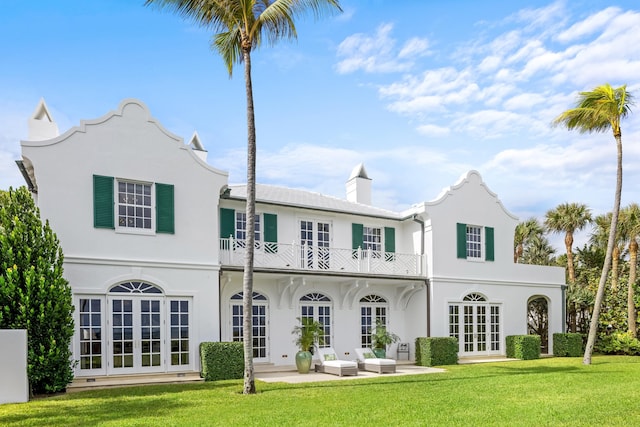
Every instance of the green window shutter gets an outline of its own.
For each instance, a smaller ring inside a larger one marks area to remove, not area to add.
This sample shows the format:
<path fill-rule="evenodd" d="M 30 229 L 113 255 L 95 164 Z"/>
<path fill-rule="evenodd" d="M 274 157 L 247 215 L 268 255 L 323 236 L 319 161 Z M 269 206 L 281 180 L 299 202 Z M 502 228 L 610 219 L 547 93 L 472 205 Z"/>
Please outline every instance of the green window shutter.
<path fill-rule="evenodd" d="M 112 177 L 93 175 L 93 182 L 94 216 L 94 228 L 107 228 L 114 229 L 114 178 Z"/>
<path fill-rule="evenodd" d="M 384 243 L 385 257 L 385 261 L 395 261 L 395 228 L 391 227 L 384 227 Z"/>
<path fill-rule="evenodd" d="M 466 224 L 457 223 L 457 258 L 462 259 L 467 259 L 466 236 Z"/>
<path fill-rule="evenodd" d="M 352 258 L 357 258 L 357 250 L 362 247 L 363 243 L 363 224 L 352 223 Z"/>
<path fill-rule="evenodd" d="M 174 234 L 175 230 L 174 221 L 174 185 L 155 183 L 156 191 L 156 233 L 163 233 Z"/>
<path fill-rule="evenodd" d="M 494 227 L 485 227 L 485 261 L 494 261 Z"/>
<path fill-rule="evenodd" d="M 385 243 L 384 241 L 385 252 L 392 253 L 396 252 L 395 251 L 395 228 L 391 227 L 385 227 L 384 229 L 384 233 Z"/>
<path fill-rule="evenodd" d="M 277 215 L 273 214 L 263 213 L 264 225 L 264 233 L 265 251 L 268 253 L 276 253 L 278 249 L 277 244 Z"/>
<path fill-rule="evenodd" d="M 220 208 L 220 238 L 228 239 L 230 237 L 235 237 L 235 210 L 233 209 Z"/>
<path fill-rule="evenodd" d="M 357 249 L 362 247 L 363 243 L 363 224 L 359 224 L 353 223 L 352 226 L 352 249 L 357 250 Z"/>

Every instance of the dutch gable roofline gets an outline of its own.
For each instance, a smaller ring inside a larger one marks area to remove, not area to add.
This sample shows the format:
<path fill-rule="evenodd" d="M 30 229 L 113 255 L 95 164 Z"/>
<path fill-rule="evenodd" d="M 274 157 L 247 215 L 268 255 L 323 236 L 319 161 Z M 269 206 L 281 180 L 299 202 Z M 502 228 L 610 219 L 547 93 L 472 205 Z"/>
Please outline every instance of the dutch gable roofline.
<path fill-rule="evenodd" d="M 147 122 L 155 126 L 161 132 L 174 142 L 179 149 L 187 150 L 197 163 L 214 173 L 226 176 L 228 176 L 228 172 L 213 167 L 207 163 L 190 147 L 185 144 L 183 138 L 169 131 L 152 116 L 146 104 L 139 100 L 130 98 L 121 101 L 117 109 L 109 112 L 98 118 L 93 119 L 81 120 L 79 125 L 71 128 L 61 135 L 56 134 L 55 136 L 38 140 L 31 139 L 25 141 L 21 141 L 21 145 L 27 147 L 40 147 L 58 144 L 66 140 L 76 133 L 86 133 L 93 126 L 97 126 L 117 117 L 120 118 L 124 117 Z M 51 117 L 42 99 L 43 109 L 36 108 L 34 114 L 39 113 L 43 114 L 43 117 Z M 202 152 L 206 153 L 196 133 L 195 139 Z M 190 143 L 194 142 L 193 136 Z"/>
<path fill-rule="evenodd" d="M 479 172 L 475 170 L 471 170 L 462 175 L 454 185 L 444 188 L 434 200 L 422 203 L 425 207 L 438 205 L 444 202 L 449 197 L 454 196 L 455 192 L 464 186 L 475 182 L 478 185 L 485 190 L 508 216 L 517 221 L 518 217 L 506 209 L 498 197 L 497 194 L 490 190 L 482 178 Z"/>

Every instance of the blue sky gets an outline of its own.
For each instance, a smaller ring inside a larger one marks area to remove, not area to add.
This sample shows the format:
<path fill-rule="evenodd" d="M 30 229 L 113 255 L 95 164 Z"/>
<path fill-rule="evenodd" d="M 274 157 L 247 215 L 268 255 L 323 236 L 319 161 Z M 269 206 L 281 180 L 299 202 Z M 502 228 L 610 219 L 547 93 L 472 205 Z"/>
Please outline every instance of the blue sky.
<path fill-rule="evenodd" d="M 263 47 L 252 55 L 258 143 L 258 182 L 300 188 L 344 198 L 344 184 L 354 166 L 363 162 L 372 180 L 374 205 L 398 211 L 434 197 L 471 168 L 479 171 L 490 189 L 498 194 L 505 207 L 523 220 L 531 216 L 543 217 L 545 212 L 563 202 L 584 202 L 597 214 L 611 210 L 615 180 L 615 145 L 611 134 L 582 135 L 549 125 L 554 117 L 574 105 L 577 93 L 604 83 L 626 87 L 640 98 L 640 6 L 632 0 L 510 1 L 342 0 L 343 14 L 315 21 L 310 17 L 298 22 L 298 41 Z M 63 133 L 81 120 L 99 117 L 116 108 L 123 98 L 140 98 L 166 128 L 188 140 L 197 131 L 213 166 L 230 172 L 230 183 L 245 183 L 246 117 L 242 67 L 237 67 L 231 80 L 220 58 L 209 47 L 211 33 L 166 11 L 142 6 L 143 1 L 109 0 L 22 1 L 3 0 L 0 29 L 0 189 L 24 184 L 14 162 L 20 155 L 19 141 L 27 137 L 27 121 L 42 96 Z M 623 205 L 640 201 L 640 116 L 635 112 L 623 123 L 624 169 Z"/>

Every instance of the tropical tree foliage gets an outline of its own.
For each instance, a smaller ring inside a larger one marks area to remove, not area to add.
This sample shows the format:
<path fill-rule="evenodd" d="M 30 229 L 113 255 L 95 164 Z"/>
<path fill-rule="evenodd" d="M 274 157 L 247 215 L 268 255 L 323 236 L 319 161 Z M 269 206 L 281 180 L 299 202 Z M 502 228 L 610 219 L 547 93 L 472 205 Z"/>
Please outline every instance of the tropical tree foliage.
<path fill-rule="evenodd" d="M 297 35 L 295 20 L 310 11 L 316 18 L 325 13 L 341 11 L 339 0 L 146 0 L 147 5 L 154 3 L 161 7 L 165 7 L 213 31 L 212 48 L 220 54 L 231 77 L 235 64 L 244 64 L 245 89 L 247 108 L 247 179 L 246 224 L 247 230 L 255 230 L 256 139 L 251 60 L 251 53 L 265 41 L 272 45 L 283 39 L 295 39 Z M 243 281 L 243 336 L 245 361 L 244 394 L 255 394 L 253 366 L 252 311 L 254 248 L 255 239 L 254 232 L 247 234 Z"/>
<path fill-rule="evenodd" d="M 628 242 L 629 264 L 629 274 L 627 294 L 627 315 L 628 333 L 633 337 L 637 337 L 637 313 L 635 299 L 635 287 L 637 275 L 638 251 L 638 239 L 640 236 L 640 207 L 637 203 L 633 203 L 623 209 L 622 214 L 622 224 L 623 234 Z"/>
<path fill-rule="evenodd" d="M 575 270 L 572 249 L 575 232 L 582 230 L 591 220 L 591 211 L 585 204 L 577 203 L 564 203 L 549 211 L 545 214 L 545 226 L 550 232 L 561 233 L 565 233 L 564 243 L 565 243 L 567 259 L 567 268 L 569 279 L 569 283 L 575 283 Z"/>
<path fill-rule="evenodd" d="M 619 215 L 622 186 L 622 141 L 621 122 L 630 112 L 630 106 L 633 102 L 631 94 L 627 93 L 626 85 L 614 89 L 608 83 L 586 92 L 580 92 L 575 108 L 569 109 L 558 116 L 553 122 L 557 125 L 562 125 L 571 130 L 577 130 L 581 133 L 596 133 L 612 131 L 616 144 L 617 156 L 616 183 L 610 230 L 605 258 L 598 286 L 583 362 L 585 364 L 591 364 L 591 358 L 597 334 L 599 317 L 604 296 L 606 281 L 612 258 Z"/>
<path fill-rule="evenodd" d="M 56 236 L 47 222 L 43 225 L 30 193 L 24 186 L 18 189 L 0 193 L 0 329 L 26 329 L 28 342 L 28 376 L 31 393 L 51 393 L 64 390 L 73 378 L 70 345 L 74 330 L 71 288 L 63 277 L 63 254 Z"/>

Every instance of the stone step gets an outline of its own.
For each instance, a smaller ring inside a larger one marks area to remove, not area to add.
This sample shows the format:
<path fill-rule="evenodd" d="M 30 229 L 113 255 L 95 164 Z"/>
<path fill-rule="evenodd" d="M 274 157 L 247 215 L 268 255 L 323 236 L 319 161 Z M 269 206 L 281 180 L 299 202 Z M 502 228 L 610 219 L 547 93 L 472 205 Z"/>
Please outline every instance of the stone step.
<path fill-rule="evenodd" d="M 190 371 L 188 372 L 145 374 L 117 375 L 106 376 L 84 377 L 78 377 L 74 379 L 72 383 L 67 386 L 67 392 L 73 392 L 104 388 L 133 386 L 155 384 L 165 384 L 189 382 L 200 382 L 205 380 L 200 377 L 199 372 L 194 372 Z"/>

